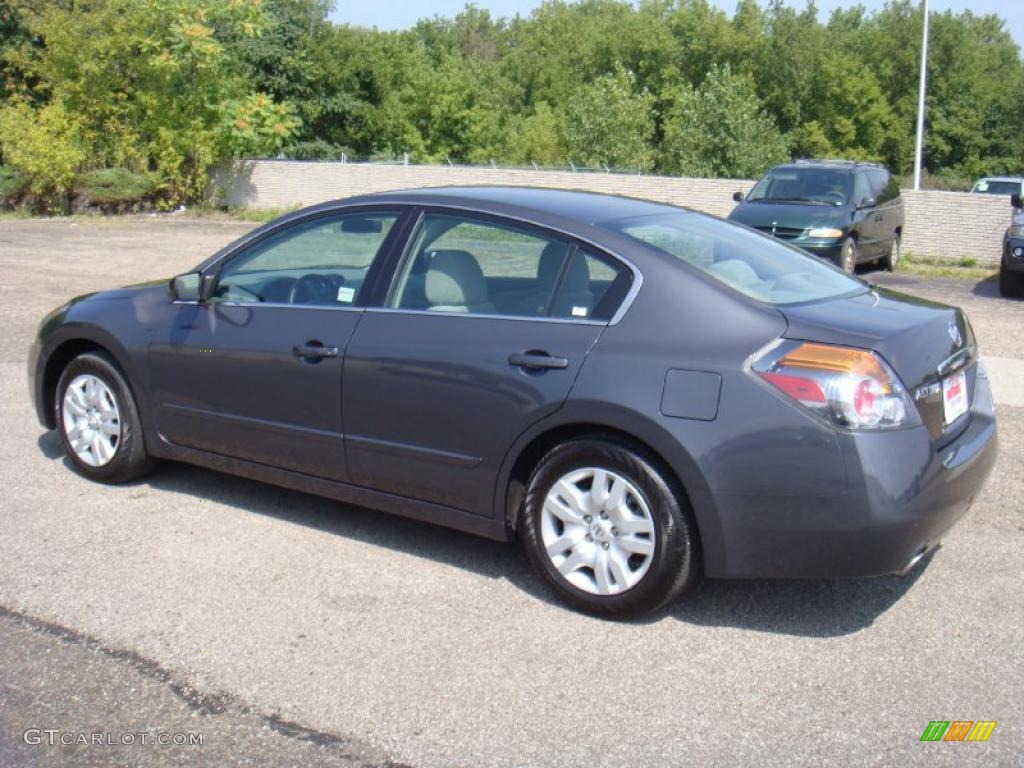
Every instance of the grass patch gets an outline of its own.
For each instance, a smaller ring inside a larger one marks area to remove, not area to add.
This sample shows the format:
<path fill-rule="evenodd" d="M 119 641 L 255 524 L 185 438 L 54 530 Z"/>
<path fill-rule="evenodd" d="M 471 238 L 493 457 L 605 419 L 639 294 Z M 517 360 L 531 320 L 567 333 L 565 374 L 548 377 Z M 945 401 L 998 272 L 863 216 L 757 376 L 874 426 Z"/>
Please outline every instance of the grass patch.
<path fill-rule="evenodd" d="M 964 256 L 957 260 L 920 256 L 904 253 L 897 268 L 898 273 L 928 277 L 938 277 L 977 281 L 996 278 L 998 271 L 998 264 L 987 265 L 980 263 L 977 258 L 970 256 Z"/>
<path fill-rule="evenodd" d="M 284 209 L 273 209 L 229 208 L 227 212 L 229 216 L 241 221 L 264 223 L 293 212 L 299 209 L 299 205 Z"/>
<path fill-rule="evenodd" d="M 238 207 L 223 208 L 205 205 L 187 209 L 189 214 L 202 217 L 219 218 L 226 217 L 234 220 L 246 222 L 264 223 L 293 212 L 299 210 L 300 206 L 295 206 L 283 209 L 271 209 L 267 210 Z"/>

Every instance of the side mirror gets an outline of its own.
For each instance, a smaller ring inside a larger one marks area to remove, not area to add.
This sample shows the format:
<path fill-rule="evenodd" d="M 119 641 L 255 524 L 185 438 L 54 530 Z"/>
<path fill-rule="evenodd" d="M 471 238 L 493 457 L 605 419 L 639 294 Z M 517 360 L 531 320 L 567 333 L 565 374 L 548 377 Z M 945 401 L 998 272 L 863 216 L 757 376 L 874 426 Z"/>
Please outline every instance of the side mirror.
<path fill-rule="evenodd" d="M 1012 207 L 1019 209 L 1024 207 L 1024 202 L 1022 202 L 1022 196 L 1019 192 L 1015 194 L 1011 195 L 1010 199 Z"/>
<path fill-rule="evenodd" d="M 744 195 L 742 191 L 737 191 L 733 193 L 732 199 L 736 202 L 742 202 L 744 198 Z"/>
<path fill-rule="evenodd" d="M 172 301 L 196 302 L 200 300 L 201 288 L 201 274 L 197 272 L 175 276 L 170 282 L 168 286 L 168 294 Z"/>
<path fill-rule="evenodd" d="M 872 208 L 877 206 L 877 202 L 876 198 L 872 197 L 867 197 L 862 200 L 858 207 L 862 209 L 867 208 Z"/>

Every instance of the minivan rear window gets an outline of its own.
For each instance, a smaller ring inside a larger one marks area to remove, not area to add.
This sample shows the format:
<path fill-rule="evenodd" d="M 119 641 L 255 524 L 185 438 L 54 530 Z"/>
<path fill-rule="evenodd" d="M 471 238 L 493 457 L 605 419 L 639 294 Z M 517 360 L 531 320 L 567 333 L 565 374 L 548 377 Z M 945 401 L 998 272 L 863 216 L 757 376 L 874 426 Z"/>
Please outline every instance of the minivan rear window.
<path fill-rule="evenodd" d="M 779 305 L 827 299 L 867 291 L 865 285 L 809 254 L 737 225 L 707 216 L 683 211 L 676 213 L 627 218 L 603 223 L 602 227 L 625 235 L 652 246 L 689 264 L 716 280 L 758 301 Z"/>

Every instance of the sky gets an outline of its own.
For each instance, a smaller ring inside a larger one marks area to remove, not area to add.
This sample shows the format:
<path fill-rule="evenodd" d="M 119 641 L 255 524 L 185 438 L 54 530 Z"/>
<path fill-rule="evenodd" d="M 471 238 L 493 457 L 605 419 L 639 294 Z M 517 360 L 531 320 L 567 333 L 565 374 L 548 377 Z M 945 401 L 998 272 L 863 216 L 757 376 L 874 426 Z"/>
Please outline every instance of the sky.
<path fill-rule="evenodd" d="M 389 29 L 402 29 L 413 25 L 417 20 L 437 15 L 451 17 L 460 12 L 465 5 L 465 0 L 404 0 L 397 2 L 357 0 L 336 0 L 336 9 L 330 17 L 336 22 Z M 994 13 L 1006 20 L 1006 27 L 1019 45 L 1024 47 L 1024 3 L 1019 0 L 928 0 L 932 11 L 951 10 L 955 13 L 968 9 L 979 15 Z M 475 4 L 490 11 L 494 17 L 526 16 L 540 4 L 539 0 L 477 0 Z M 848 7 L 858 4 L 855 0 L 816 0 L 823 19 L 836 7 Z M 734 0 L 710 0 L 731 14 L 736 4 Z M 884 0 L 863 0 L 859 3 L 871 10 L 884 6 Z M 805 6 L 803 0 L 790 3 L 799 9 Z"/>

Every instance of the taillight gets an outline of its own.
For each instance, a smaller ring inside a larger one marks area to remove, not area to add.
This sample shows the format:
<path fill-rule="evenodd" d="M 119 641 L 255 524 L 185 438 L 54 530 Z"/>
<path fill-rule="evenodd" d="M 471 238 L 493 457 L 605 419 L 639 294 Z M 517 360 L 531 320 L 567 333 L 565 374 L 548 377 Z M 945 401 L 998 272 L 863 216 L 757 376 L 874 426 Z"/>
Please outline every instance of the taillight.
<path fill-rule="evenodd" d="M 825 420 L 843 427 L 867 429 L 882 429 L 906 426 L 920 420 L 918 414 L 897 376 L 880 356 L 869 350 L 806 342 L 780 340 L 768 346 L 749 362 L 749 369 L 765 382 Z"/>

